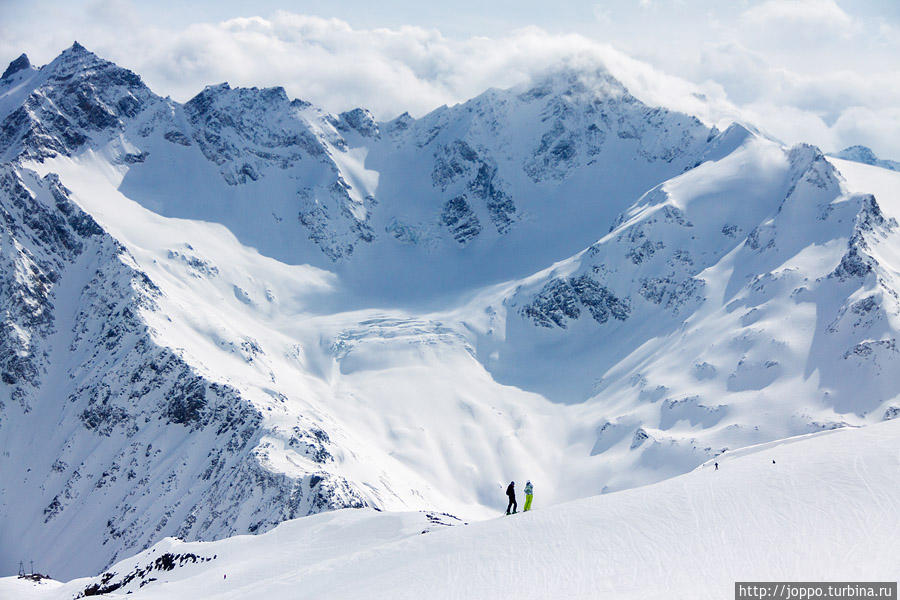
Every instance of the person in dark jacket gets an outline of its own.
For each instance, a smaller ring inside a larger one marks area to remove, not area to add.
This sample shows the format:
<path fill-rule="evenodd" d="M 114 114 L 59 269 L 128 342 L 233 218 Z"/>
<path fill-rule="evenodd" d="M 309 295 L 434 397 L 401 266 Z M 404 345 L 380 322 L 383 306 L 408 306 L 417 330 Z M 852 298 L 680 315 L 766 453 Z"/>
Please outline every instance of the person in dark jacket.
<path fill-rule="evenodd" d="M 509 502 L 506 513 L 508 516 L 510 513 L 510 508 L 512 508 L 512 512 L 514 515 L 517 511 L 517 504 L 515 494 L 514 481 L 509 484 L 506 493 L 509 499 Z"/>

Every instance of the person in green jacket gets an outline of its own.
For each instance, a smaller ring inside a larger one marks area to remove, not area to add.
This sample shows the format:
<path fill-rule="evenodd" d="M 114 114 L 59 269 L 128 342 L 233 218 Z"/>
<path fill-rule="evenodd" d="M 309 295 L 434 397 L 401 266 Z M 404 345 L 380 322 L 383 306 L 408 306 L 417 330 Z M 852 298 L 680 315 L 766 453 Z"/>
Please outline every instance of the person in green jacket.
<path fill-rule="evenodd" d="M 524 506 L 524 511 L 530 510 L 533 497 L 533 486 L 529 479 L 529 481 L 527 481 L 524 489 L 525 495 L 526 500 Z"/>

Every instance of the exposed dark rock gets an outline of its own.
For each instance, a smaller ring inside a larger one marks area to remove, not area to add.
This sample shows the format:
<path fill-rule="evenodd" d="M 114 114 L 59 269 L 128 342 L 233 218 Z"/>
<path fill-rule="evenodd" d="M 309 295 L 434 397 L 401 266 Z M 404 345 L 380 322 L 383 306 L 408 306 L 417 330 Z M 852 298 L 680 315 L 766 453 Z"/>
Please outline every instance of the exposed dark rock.
<path fill-rule="evenodd" d="M 114 572 L 107 572 L 99 576 L 98 580 L 85 587 L 75 598 L 79 598 L 97 596 L 107 594 L 126 587 L 133 582 L 142 587 L 147 583 L 158 580 L 149 575 L 154 572 L 166 572 L 189 565 L 200 564 L 214 560 L 216 556 L 202 556 L 187 552 L 188 553 L 165 553 L 141 567 L 137 567 L 132 571 L 120 577 Z"/>
<path fill-rule="evenodd" d="M 557 326 L 565 329 L 567 319 L 575 320 L 580 317 L 582 307 L 586 308 L 597 323 L 604 324 L 612 317 L 617 320 L 624 321 L 629 317 L 631 310 L 629 300 L 616 297 L 610 290 L 586 275 L 567 278 L 556 278 L 547 283 L 528 305 L 524 306 L 520 311 L 522 315 L 533 320 L 536 324 L 545 327 Z"/>
<path fill-rule="evenodd" d="M 450 231 L 453 238 L 463 247 L 479 235 L 481 228 L 480 222 L 468 203 L 465 195 L 449 199 L 444 205 L 441 214 L 441 221 Z"/>
<path fill-rule="evenodd" d="M 9 78 L 14 74 L 23 70 L 31 67 L 31 64 L 26 54 L 24 53 L 10 63 L 0 78 L 1 81 Z"/>
<path fill-rule="evenodd" d="M 178 144 L 184 146 L 191 146 L 190 138 L 183 133 L 175 130 L 171 130 L 164 134 L 164 139 L 173 143 Z"/>
<path fill-rule="evenodd" d="M 493 160 L 485 157 L 463 140 L 458 139 L 448 144 L 441 146 L 435 154 L 435 161 L 432 173 L 432 180 L 434 185 L 444 191 L 454 184 L 459 183 L 464 184 L 457 189 L 465 189 L 464 194 L 458 195 L 448 202 L 457 202 L 460 197 L 469 202 L 480 201 L 484 203 L 491 221 L 498 233 L 503 234 L 508 232 L 516 218 L 516 206 L 509 194 L 504 190 L 504 184 L 499 176 L 497 167 Z M 478 234 L 482 230 L 478 224 Z"/>
<path fill-rule="evenodd" d="M 346 132 L 352 130 L 357 132 L 364 137 L 373 138 L 378 138 L 380 134 L 378 126 L 373 116 L 368 110 L 361 108 L 358 108 L 339 114 L 338 129 Z"/>

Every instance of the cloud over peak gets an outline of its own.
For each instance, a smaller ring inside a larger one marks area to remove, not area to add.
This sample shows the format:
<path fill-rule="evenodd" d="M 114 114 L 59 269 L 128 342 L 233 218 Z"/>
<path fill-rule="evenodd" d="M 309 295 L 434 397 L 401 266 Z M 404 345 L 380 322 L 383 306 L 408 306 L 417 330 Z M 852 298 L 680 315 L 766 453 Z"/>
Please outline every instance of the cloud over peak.
<path fill-rule="evenodd" d="M 61 37 L 76 28 L 79 40 L 100 55 L 138 72 L 155 91 L 186 101 L 206 85 L 224 81 L 241 86 L 284 86 L 288 93 L 338 113 L 362 105 L 384 120 L 406 111 L 419 116 L 443 104 L 459 103 L 492 87 L 512 87 L 560 67 L 605 68 L 642 101 L 694 114 L 708 123 L 722 125 L 734 119 L 750 122 L 787 142 L 807 141 L 832 151 L 858 142 L 872 147 L 881 155 L 900 157 L 900 136 L 894 135 L 900 125 L 895 107 L 900 105 L 900 70 L 887 73 L 865 73 L 837 67 L 813 72 L 796 71 L 780 65 L 758 49 L 764 36 L 780 31 L 778 43 L 787 49 L 794 38 L 808 45 L 812 36 L 856 35 L 861 24 L 832 0 L 763 1 L 735 14 L 735 22 L 748 29 L 746 35 L 698 41 L 668 62 L 639 51 L 642 61 L 584 34 L 552 32 L 532 25 L 487 36 L 450 37 L 432 26 L 356 27 L 344 20 L 278 11 L 268 16 L 245 16 L 173 27 L 135 25 L 134 6 L 122 0 L 106 0 L 92 5 L 101 15 L 67 27 L 50 25 L 38 48 L 35 37 L 0 24 L 0 51 L 11 59 L 26 50 L 34 60 L 48 59 L 72 41 Z M 665 41 L 661 36 L 658 46 L 663 52 Z M 644 15 L 649 8 L 637 8 Z"/>

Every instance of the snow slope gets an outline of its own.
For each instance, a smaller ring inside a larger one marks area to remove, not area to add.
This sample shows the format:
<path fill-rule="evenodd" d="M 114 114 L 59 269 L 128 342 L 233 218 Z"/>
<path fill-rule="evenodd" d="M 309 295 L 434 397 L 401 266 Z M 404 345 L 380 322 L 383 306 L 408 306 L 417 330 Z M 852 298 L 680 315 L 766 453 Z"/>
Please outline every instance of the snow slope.
<path fill-rule="evenodd" d="M 288 522 L 260 536 L 240 536 L 213 543 L 185 543 L 170 539 L 112 567 L 104 577 L 79 579 L 63 584 L 35 584 L 11 578 L 0 579 L 0 593 L 44 599 L 68 599 L 92 585 L 114 585 L 143 570 L 107 597 L 150 598 L 379 598 L 486 598 L 500 595 L 521 598 L 614 598 L 731 597 L 734 581 L 894 581 L 900 565 L 900 421 L 858 429 L 847 429 L 793 438 L 720 456 L 718 472 L 708 463 L 690 473 L 657 484 L 545 508 L 540 505 L 540 489 L 536 489 L 539 509 L 512 517 L 447 527 L 432 521 L 454 521 L 420 513 L 379 513 L 368 510 L 339 511 Z M 159 569 L 161 555 L 173 554 L 172 570 Z"/>

